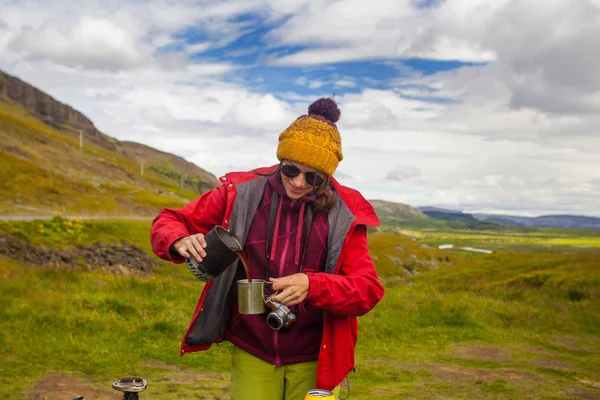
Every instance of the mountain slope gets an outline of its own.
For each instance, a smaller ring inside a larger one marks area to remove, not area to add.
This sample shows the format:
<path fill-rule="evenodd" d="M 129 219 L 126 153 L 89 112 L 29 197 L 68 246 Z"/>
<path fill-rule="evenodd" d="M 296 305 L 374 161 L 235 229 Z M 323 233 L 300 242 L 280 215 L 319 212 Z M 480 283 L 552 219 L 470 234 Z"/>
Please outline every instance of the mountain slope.
<path fill-rule="evenodd" d="M 382 227 L 395 228 L 409 225 L 412 226 L 426 226 L 435 225 L 435 222 L 431 221 L 426 215 L 417 209 L 402 203 L 397 203 L 380 200 L 369 200 L 380 220 Z"/>
<path fill-rule="evenodd" d="M 505 215 L 481 214 L 473 214 L 474 218 L 483 221 L 490 222 L 505 226 L 538 227 L 576 228 L 591 229 L 600 229 L 600 218 L 584 216 L 564 215 L 547 215 L 536 217 L 525 217 Z"/>
<path fill-rule="evenodd" d="M 46 94 L 0 71 L 0 214 L 11 214 L 21 209 L 28 213 L 40 213 L 57 212 L 71 214 L 154 215 L 163 207 L 179 206 L 220 183 L 213 175 L 180 157 L 132 142 L 121 142 L 99 132 L 87 118 L 70 107 L 54 100 Z M 83 134 L 83 146 L 80 147 L 80 129 Z"/>
<path fill-rule="evenodd" d="M 475 221 L 476 219 L 470 214 L 464 213 L 461 211 L 445 209 L 436 207 L 427 206 L 425 207 L 419 207 L 418 209 L 430 218 L 449 221 L 461 220 L 468 221 Z"/>
<path fill-rule="evenodd" d="M 22 105 L 27 111 L 45 124 L 62 131 L 69 132 L 79 135 L 80 130 L 84 134 L 86 141 L 90 141 L 110 150 L 114 150 L 114 144 L 115 140 L 105 135 L 98 131 L 90 120 L 81 113 L 69 106 L 56 100 L 49 95 L 21 80 L 16 77 L 7 74 L 0 70 L 0 98 L 13 101 L 14 103 Z"/>

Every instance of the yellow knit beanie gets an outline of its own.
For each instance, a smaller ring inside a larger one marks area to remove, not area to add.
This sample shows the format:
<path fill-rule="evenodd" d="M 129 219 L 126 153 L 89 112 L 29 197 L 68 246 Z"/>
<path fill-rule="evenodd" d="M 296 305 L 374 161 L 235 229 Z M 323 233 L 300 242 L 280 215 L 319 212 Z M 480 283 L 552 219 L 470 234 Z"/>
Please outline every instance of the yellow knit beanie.
<path fill-rule="evenodd" d="M 341 138 L 335 123 L 339 120 L 340 111 L 333 99 L 329 98 L 322 98 L 309 105 L 308 115 L 301 116 L 279 135 L 279 143 L 277 151 L 277 157 L 280 161 L 284 159 L 297 162 L 314 168 L 327 174 L 332 175 L 343 158 L 341 147 Z"/>

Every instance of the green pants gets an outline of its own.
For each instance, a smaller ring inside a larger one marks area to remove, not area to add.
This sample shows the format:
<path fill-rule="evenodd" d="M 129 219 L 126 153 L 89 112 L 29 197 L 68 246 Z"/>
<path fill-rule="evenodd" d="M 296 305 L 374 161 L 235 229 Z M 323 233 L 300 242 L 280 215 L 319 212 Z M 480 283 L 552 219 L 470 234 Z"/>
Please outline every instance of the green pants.
<path fill-rule="evenodd" d="M 258 358 L 234 346 L 232 354 L 231 393 L 230 400 L 303 400 L 308 390 L 316 388 L 317 361 L 313 361 L 288 365 L 277 368 L 273 365 Z M 335 398 L 339 396 L 339 386 L 334 389 Z"/>

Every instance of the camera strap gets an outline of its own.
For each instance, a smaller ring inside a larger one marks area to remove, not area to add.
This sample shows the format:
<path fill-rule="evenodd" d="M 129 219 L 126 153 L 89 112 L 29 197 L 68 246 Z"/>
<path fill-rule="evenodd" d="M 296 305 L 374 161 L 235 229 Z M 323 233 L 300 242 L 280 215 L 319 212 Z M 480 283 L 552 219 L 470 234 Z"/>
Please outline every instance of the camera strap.
<path fill-rule="evenodd" d="M 266 246 L 266 263 L 265 282 L 269 282 L 270 257 L 275 225 L 276 217 L 279 200 L 279 196 L 275 190 L 273 190 L 272 197 L 272 201 L 271 201 L 269 218 L 267 235 Z"/>

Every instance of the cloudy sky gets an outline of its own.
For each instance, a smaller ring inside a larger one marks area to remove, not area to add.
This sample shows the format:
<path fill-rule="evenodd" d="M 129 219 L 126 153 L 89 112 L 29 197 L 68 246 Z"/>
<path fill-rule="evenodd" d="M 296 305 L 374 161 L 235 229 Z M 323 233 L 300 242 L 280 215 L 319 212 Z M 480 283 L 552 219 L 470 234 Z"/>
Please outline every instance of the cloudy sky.
<path fill-rule="evenodd" d="M 135 141 L 177 154 L 216 174 L 274 164 L 278 134 L 307 110 L 308 104 L 317 98 L 334 95 L 343 113 L 338 125 L 342 138 L 344 158 L 335 174 L 342 183 L 360 190 L 366 198 L 401 202 L 416 206 L 431 205 L 471 211 L 535 215 L 556 213 L 600 216 L 600 0 L 239 0 L 235 1 L 125 0 L 0 0 L 0 69 L 25 80 L 86 114 L 101 131 L 117 139 Z"/>

